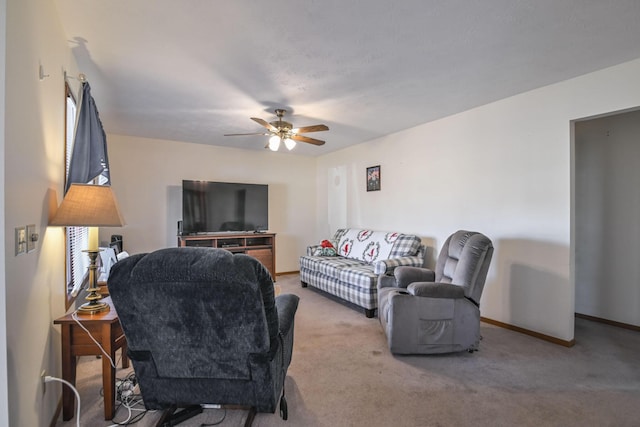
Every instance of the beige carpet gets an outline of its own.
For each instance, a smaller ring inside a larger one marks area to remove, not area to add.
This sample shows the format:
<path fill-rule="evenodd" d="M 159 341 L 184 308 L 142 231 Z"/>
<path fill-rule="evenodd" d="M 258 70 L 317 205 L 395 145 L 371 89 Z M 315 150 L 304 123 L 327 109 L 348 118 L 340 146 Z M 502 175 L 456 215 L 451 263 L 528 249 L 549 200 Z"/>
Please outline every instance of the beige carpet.
<path fill-rule="evenodd" d="M 282 292 L 299 294 L 301 300 L 296 319 L 294 355 L 285 384 L 289 410 L 289 420 L 285 422 L 277 414 L 258 414 L 253 426 L 521 426 L 640 426 L 640 334 L 576 318 L 576 346 L 566 348 L 518 333 L 489 325 L 482 324 L 483 339 L 479 352 L 432 356 L 395 357 L 389 353 L 384 336 L 377 319 L 367 319 L 364 314 L 328 298 L 309 288 L 301 288 L 297 274 L 278 277 Z M 93 357 L 82 357 L 79 363 L 77 384 L 82 400 L 81 426 L 107 426 L 113 423 L 103 419 L 100 362 Z M 182 424 L 187 427 L 216 422 L 226 415 L 223 410 L 208 409 L 202 414 Z M 220 426 L 242 426 L 247 412 L 229 410 Z M 160 413 L 148 413 L 135 426 L 154 426 Z M 127 417 L 127 410 L 121 406 L 114 421 L 123 422 Z M 56 426 L 76 426 L 75 419 L 67 422 L 58 421 Z M 118 370 L 118 377 L 124 377 L 129 371 Z"/>

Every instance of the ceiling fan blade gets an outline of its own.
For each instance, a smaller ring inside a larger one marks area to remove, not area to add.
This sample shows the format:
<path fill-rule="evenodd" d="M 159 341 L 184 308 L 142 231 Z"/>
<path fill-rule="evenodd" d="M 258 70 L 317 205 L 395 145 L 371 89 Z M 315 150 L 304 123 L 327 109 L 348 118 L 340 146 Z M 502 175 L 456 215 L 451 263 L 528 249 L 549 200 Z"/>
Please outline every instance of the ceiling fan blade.
<path fill-rule="evenodd" d="M 304 133 L 322 131 L 328 131 L 329 129 L 326 125 L 322 124 L 318 124 L 318 125 L 307 126 L 303 127 L 297 129 L 297 133 Z"/>
<path fill-rule="evenodd" d="M 224 136 L 238 136 L 255 135 L 269 135 L 268 133 L 260 132 L 258 133 L 240 133 L 228 134 L 224 134 Z"/>
<path fill-rule="evenodd" d="M 312 144 L 320 146 L 325 144 L 325 141 L 320 140 L 300 135 L 295 135 L 291 136 L 292 139 L 298 141 Z"/>
<path fill-rule="evenodd" d="M 267 129 L 272 132 L 278 132 L 278 129 L 266 121 L 260 118 L 258 118 L 252 117 L 251 119 L 258 123 Z"/>

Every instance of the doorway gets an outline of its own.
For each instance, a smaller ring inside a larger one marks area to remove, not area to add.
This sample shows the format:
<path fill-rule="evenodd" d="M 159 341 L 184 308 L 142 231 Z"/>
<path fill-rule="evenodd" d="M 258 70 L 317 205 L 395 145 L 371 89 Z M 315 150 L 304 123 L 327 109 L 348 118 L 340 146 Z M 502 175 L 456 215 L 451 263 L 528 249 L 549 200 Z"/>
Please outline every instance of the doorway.
<path fill-rule="evenodd" d="M 575 309 L 576 315 L 640 330 L 640 110 L 634 110 L 574 122 L 574 233 Z"/>

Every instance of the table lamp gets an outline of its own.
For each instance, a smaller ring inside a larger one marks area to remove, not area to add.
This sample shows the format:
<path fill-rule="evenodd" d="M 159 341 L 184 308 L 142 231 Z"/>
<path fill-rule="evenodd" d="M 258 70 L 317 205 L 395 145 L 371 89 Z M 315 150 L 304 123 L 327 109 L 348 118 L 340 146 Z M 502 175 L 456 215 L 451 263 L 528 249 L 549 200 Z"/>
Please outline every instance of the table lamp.
<path fill-rule="evenodd" d="M 120 213 L 115 196 L 110 186 L 83 184 L 72 184 L 63 199 L 55 215 L 48 225 L 55 226 L 72 226 L 89 227 L 89 248 L 82 252 L 87 252 L 90 260 L 89 269 L 89 276 L 86 300 L 89 301 L 78 308 L 78 314 L 93 314 L 109 310 L 109 305 L 99 300 L 103 297 L 98 293 L 99 289 L 97 282 L 97 257 L 99 253 L 98 227 L 118 227 L 124 225 L 124 221 Z"/>

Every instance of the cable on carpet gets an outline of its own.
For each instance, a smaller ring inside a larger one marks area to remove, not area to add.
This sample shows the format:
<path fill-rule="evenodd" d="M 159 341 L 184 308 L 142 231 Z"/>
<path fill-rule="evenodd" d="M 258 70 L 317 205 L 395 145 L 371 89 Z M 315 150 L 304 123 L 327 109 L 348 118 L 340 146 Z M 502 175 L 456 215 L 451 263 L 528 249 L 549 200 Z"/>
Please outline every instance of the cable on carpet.
<path fill-rule="evenodd" d="M 53 381 L 61 382 L 62 384 L 66 385 L 71 388 L 74 393 L 77 400 L 76 423 L 77 427 L 80 427 L 80 415 L 81 401 L 79 393 L 75 387 L 70 382 L 60 378 L 49 376 L 45 376 L 44 381 L 45 383 Z"/>
<path fill-rule="evenodd" d="M 124 421 L 116 422 L 109 427 L 132 425 L 140 421 L 149 411 L 146 409 L 139 409 L 135 407 L 143 404 L 142 396 L 134 391 L 137 384 L 137 380 L 135 376 L 135 372 L 132 372 L 124 378 L 116 378 L 116 400 L 119 404 L 116 408 L 116 414 L 121 407 L 125 407 L 128 412 L 128 416 Z M 140 413 L 134 416 L 133 411 L 139 411 Z"/>
<path fill-rule="evenodd" d="M 200 427 L 206 427 L 215 426 L 220 424 L 226 419 L 227 411 L 225 408 L 221 419 L 217 421 L 210 423 L 202 423 L 201 422 Z"/>

